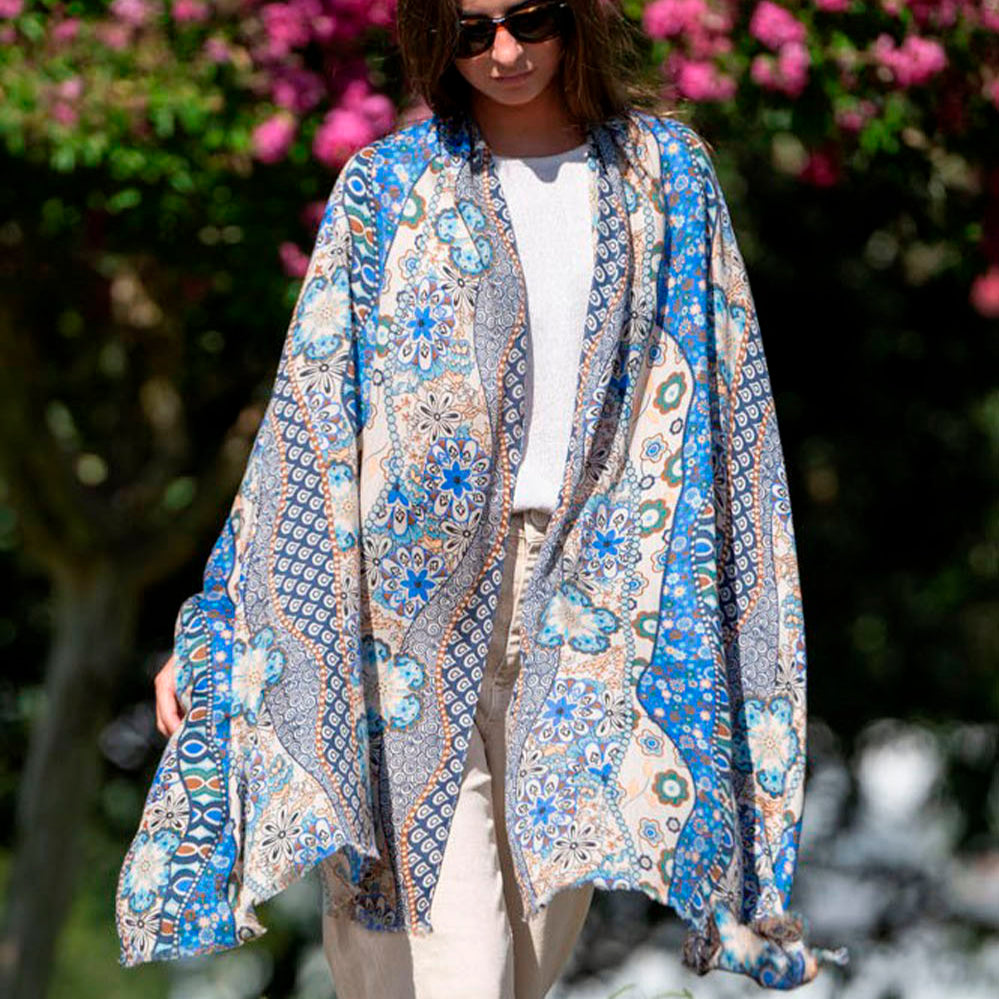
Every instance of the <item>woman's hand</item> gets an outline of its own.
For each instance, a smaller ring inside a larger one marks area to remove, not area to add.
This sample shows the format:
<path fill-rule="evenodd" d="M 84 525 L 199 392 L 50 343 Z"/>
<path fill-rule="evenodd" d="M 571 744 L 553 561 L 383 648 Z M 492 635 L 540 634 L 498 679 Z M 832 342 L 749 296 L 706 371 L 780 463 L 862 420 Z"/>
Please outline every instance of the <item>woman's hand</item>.
<path fill-rule="evenodd" d="M 165 736 L 169 737 L 181 723 L 182 715 L 182 708 L 176 696 L 176 687 L 175 670 L 176 664 L 175 655 L 171 655 L 155 678 L 157 729 Z"/>

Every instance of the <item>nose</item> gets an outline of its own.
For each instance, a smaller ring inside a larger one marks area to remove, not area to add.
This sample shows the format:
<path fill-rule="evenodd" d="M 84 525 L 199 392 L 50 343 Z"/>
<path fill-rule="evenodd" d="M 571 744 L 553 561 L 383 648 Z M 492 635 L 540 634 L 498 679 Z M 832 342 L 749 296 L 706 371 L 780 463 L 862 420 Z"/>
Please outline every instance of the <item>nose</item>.
<path fill-rule="evenodd" d="M 516 62 L 521 52 L 520 42 L 506 29 L 505 25 L 499 25 L 496 30 L 492 50 L 492 57 L 497 63 L 506 64 Z"/>

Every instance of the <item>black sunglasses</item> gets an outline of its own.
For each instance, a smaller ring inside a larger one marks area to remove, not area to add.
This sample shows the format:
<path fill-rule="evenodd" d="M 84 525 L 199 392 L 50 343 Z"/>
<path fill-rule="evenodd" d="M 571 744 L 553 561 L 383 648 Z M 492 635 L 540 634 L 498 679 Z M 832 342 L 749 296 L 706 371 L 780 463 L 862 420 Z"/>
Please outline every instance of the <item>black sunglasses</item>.
<path fill-rule="evenodd" d="M 496 17 L 481 15 L 459 15 L 457 42 L 455 52 L 455 58 L 470 58 L 481 54 L 492 47 L 497 27 L 502 24 L 519 42 L 534 43 L 544 41 L 564 32 L 569 22 L 570 5 L 562 0 L 528 0 L 528 2 L 511 9 L 504 15 Z"/>

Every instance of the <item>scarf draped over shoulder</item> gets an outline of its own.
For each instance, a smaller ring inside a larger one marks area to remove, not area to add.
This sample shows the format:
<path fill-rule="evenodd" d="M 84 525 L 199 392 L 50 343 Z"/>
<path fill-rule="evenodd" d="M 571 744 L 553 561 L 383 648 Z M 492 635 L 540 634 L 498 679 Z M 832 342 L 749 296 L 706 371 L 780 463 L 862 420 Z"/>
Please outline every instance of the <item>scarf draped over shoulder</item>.
<path fill-rule="evenodd" d="M 177 691 L 185 715 L 164 749 L 119 878 L 115 912 L 123 966 L 225 951 L 266 932 L 253 908 L 316 869 L 327 911 L 343 911 L 373 930 L 424 933 L 458 793 L 501 582 L 514 485 L 523 451 L 529 331 L 525 286 L 509 216 L 488 146 L 473 121 L 429 118 L 356 151 L 335 180 L 286 337 L 273 390 L 239 490 L 205 569 L 203 588 L 180 607 L 175 636 Z M 719 967 L 780 990 L 798 987 L 849 955 L 809 945 L 806 920 L 788 908 L 801 832 L 806 754 L 806 660 L 803 613 L 787 480 L 761 336 L 745 269 L 713 163 L 697 132 L 673 119 L 638 112 L 587 130 L 596 257 L 580 358 L 575 412 L 560 494 L 522 599 L 521 668 L 507 715 L 506 822 L 525 911 L 533 914 L 561 889 L 588 881 L 605 890 L 634 890 L 672 908 L 687 926 L 682 963 L 701 974 Z"/>

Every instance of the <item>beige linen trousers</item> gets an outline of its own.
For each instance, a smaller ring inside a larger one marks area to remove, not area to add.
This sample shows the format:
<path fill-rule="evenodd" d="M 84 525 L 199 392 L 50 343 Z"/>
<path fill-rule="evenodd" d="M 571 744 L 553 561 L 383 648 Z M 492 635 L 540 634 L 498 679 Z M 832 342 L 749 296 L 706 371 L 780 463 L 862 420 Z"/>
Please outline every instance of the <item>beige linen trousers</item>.
<path fill-rule="evenodd" d="M 515 881 L 504 816 L 503 797 L 506 750 L 506 711 L 520 663 L 519 614 L 522 588 L 534 565 L 549 515 L 546 511 L 530 509 L 512 514 L 501 596 L 468 750 L 466 767 L 430 912 L 434 932 L 426 936 L 369 930 L 345 915 L 323 914 L 323 949 L 340 999 L 544 999 L 567 962 L 585 921 L 593 895 L 593 884 L 562 890 L 530 920 L 525 920 Z"/>

